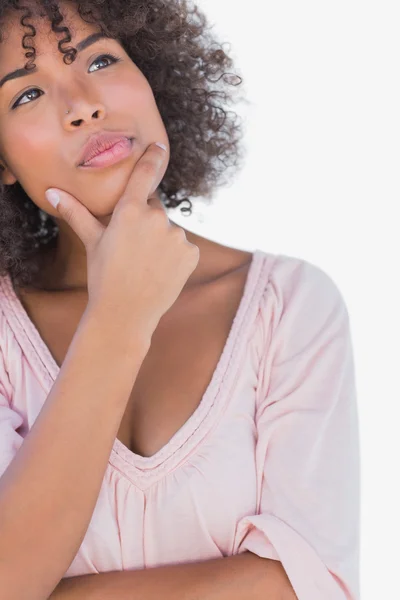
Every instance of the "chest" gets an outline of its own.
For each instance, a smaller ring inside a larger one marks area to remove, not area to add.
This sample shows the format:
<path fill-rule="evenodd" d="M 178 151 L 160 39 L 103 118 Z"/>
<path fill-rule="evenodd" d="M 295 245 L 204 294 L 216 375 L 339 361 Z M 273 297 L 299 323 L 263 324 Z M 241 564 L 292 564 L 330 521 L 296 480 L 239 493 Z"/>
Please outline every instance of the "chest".
<path fill-rule="evenodd" d="M 242 299 L 248 268 L 237 271 L 229 276 L 179 298 L 173 306 L 163 317 L 153 335 L 150 349 L 142 364 L 129 397 L 117 436 L 120 441 L 135 454 L 148 457 L 153 455 L 166 445 L 173 436 L 194 413 L 207 389 L 222 353 Z M 24 306 L 57 364 L 61 367 L 87 303 L 87 298 L 77 295 L 56 299 L 28 295 L 24 300 Z"/>

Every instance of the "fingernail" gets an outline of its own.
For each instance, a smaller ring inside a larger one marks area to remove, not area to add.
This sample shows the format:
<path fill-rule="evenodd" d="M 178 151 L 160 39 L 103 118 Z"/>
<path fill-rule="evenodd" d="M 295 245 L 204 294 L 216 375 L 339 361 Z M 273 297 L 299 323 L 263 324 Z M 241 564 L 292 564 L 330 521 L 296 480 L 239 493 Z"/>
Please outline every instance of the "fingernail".
<path fill-rule="evenodd" d="M 47 190 L 45 193 L 46 197 L 50 204 L 56 209 L 60 201 L 60 197 L 58 193 L 56 191 L 52 190 Z"/>
<path fill-rule="evenodd" d="M 161 148 L 165 151 L 167 151 L 167 148 L 165 144 L 164 146 L 164 144 L 160 142 L 157 142 L 154 144 Z"/>

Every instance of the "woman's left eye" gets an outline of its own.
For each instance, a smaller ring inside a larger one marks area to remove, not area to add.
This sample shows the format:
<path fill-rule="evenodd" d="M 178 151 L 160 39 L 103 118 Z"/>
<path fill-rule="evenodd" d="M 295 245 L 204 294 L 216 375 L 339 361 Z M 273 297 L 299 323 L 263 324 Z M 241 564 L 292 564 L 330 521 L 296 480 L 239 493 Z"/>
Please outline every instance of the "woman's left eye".
<path fill-rule="evenodd" d="M 95 59 L 92 63 L 92 65 L 104 58 L 110 59 L 112 63 L 118 62 L 122 60 L 121 59 L 111 54 L 103 54 Z M 99 70 L 98 68 L 97 70 Z"/>
<path fill-rule="evenodd" d="M 91 66 L 96 63 L 106 59 L 110 60 L 111 64 L 122 61 L 122 59 L 111 54 L 103 54 L 98 57 L 92 62 Z M 33 92 L 38 91 L 42 93 L 38 88 L 31 88 L 18 98 L 14 104 L 13 103 L 12 109 L 14 109 L 22 104 L 30 103 L 30 101 L 26 102 L 20 102 L 24 97 L 29 95 Z M 95 71 L 103 69 L 103 67 L 99 69 L 95 69 Z M 110 65 L 105 65 L 108 66 Z"/>

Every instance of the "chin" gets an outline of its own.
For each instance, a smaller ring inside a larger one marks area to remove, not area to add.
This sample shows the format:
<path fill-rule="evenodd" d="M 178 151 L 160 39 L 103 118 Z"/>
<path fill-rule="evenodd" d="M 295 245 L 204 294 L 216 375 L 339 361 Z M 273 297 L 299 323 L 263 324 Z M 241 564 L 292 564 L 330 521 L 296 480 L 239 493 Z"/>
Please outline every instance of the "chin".
<path fill-rule="evenodd" d="M 104 218 L 111 217 L 114 211 L 117 204 L 117 201 L 111 204 L 109 201 L 102 203 L 98 202 L 95 206 L 91 207 L 87 206 L 87 207 L 94 216 L 99 219 Z"/>
<path fill-rule="evenodd" d="M 113 213 L 103 214 L 100 215 L 93 213 L 96 218 L 104 225 L 108 225 L 112 217 Z"/>

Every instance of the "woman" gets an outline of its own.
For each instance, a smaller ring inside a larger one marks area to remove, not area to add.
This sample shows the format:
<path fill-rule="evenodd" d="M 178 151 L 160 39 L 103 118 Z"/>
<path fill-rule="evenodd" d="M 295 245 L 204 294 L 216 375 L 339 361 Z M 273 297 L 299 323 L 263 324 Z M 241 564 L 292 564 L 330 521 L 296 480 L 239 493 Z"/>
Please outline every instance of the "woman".
<path fill-rule="evenodd" d="M 358 424 L 352 345 L 347 307 L 335 283 L 320 268 L 293 257 L 228 248 L 178 227 L 167 219 L 165 207 L 177 207 L 191 195 L 210 195 L 229 159 L 238 167 L 240 129 L 215 102 L 215 87 L 232 61 L 206 37 L 206 19 L 195 9 L 200 25 L 191 19 L 185 2 L 90 1 L 78 6 L 71 2 L 25 2 L 23 8 L 11 0 L 1 3 L 2 38 L 0 68 L 0 148 L 2 168 L 0 290 L 0 598 L 170 598 L 344 600 L 358 598 L 359 506 Z"/>

